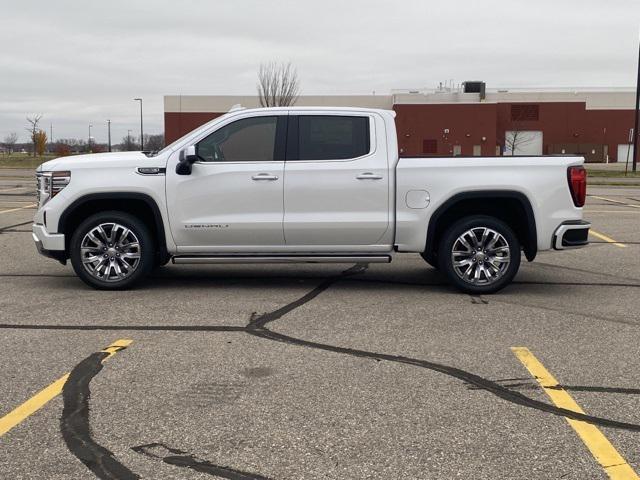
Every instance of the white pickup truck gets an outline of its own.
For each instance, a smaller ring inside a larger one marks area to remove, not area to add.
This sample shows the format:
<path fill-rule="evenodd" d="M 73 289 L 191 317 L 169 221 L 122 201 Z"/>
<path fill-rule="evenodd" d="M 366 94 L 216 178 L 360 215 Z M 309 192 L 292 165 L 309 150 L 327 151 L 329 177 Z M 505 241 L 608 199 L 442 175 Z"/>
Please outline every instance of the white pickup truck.
<path fill-rule="evenodd" d="M 531 262 L 540 250 L 573 248 L 586 245 L 590 224 L 582 220 L 586 189 L 586 174 L 581 157 L 494 157 L 419 158 L 399 156 L 393 111 L 356 108 L 274 108 L 234 110 L 204 125 L 156 153 L 124 152 L 57 158 L 37 168 L 39 205 L 32 229 L 38 251 L 65 264 L 69 258 L 78 277 L 99 290 L 127 288 L 170 260 L 177 264 L 326 262 L 333 263 L 390 262 L 397 253 L 418 252 L 432 267 L 439 268 L 458 289 L 472 294 L 493 293 L 511 282 L 519 268 L 522 253 Z"/>

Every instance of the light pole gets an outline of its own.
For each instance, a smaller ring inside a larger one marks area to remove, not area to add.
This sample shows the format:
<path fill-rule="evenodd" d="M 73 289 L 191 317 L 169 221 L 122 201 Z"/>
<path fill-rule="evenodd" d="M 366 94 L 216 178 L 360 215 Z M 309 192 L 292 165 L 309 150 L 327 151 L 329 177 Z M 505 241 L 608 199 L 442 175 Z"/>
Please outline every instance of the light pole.
<path fill-rule="evenodd" d="M 144 150 L 143 126 L 143 109 L 142 102 L 143 102 L 142 98 L 134 98 L 134 101 L 139 101 L 140 103 L 140 140 L 141 150 Z"/>
<path fill-rule="evenodd" d="M 637 168 L 638 148 L 638 133 L 639 121 L 638 116 L 640 104 L 640 51 L 639 49 L 638 72 L 636 88 L 636 101 L 635 108 L 634 112 L 635 118 L 633 145 L 634 148 L 633 155 L 632 171 L 636 172 Z"/>
<path fill-rule="evenodd" d="M 88 128 L 89 133 L 88 138 L 88 150 L 90 154 L 91 152 L 91 129 L 93 125 L 89 123 Z"/>
<path fill-rule="evenodd" d="M 108 152 L 110 152 L 112 151 L 111 144 L 111 120 L 109 119 L 107 120 L 108 130 Z"/>

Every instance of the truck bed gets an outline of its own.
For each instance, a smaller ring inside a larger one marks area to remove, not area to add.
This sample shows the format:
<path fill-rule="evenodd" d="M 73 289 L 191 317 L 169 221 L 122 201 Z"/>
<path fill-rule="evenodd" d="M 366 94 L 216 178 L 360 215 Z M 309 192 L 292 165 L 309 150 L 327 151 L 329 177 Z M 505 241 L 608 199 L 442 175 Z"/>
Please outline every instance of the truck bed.
<path fill-rule="evenodd" d="M 420 251 L 424 246 L 429 220 L 433 213 L 451 197 L 468 192 L 512 192 L 523 195 L 528 199 L 535 217 L 537 229 L 537 244 L 539 251 L 551 248 L 553 234 L 561 221 L 582 219 L 582 210 L 574 206 L 567 180 L 567 167 L 581 165 L 585 162 L 581 156 L 560 156 L 474 157 L 435 157 L 403 156 L 398 159 L 396 169 L 396 246 L 399 251 Z M 424 191 L 429 203 L 424 209 L 408 206 L 407 195 L 415 196 Z"/>

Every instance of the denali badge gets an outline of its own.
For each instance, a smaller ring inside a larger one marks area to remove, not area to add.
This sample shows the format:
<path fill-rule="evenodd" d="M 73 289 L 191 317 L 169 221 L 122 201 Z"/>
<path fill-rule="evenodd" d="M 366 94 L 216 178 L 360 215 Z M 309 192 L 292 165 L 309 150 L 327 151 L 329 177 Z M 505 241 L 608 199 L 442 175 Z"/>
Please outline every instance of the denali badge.
<path fill-rule="evenodd" d="M 227 228 L 230 226 L 227 224 L 185 224 L 184 228 L 186 229 L 201 228 L 216 228 L 218 229 Z"/>

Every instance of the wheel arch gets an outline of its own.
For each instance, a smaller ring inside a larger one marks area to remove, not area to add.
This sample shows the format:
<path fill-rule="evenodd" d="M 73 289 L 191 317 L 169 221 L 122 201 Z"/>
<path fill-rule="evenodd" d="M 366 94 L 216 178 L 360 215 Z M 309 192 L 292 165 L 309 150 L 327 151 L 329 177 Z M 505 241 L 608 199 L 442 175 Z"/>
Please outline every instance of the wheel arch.
<path fill-rule="evenodd" d="M 164 224 L 158 204 L 152 197 L 146 194 L 134 192 L 105 192 L 85 195 L 77 199 L 66 208 L 59 218 L 58 223 L 58 233 L 65 233 L 65 252 L 68 257 L 70 237 L 72 233 L 87 216 L 103 211 L 116 210 L 131 214 L 142 220 L 151 231 L 154 236 L 158 257 L 163 258 L 168 255 Z"/>
<path fill-rule="evenodd" d="M 528 261 L 533 261 L 537 253 L 537 232 L 535 216 L 531 203 L 526 195 L 517 191 L 499 190 L 464 192 L 456 194 L 439 206 L 429 220 L 424 255 L 428 261 L 434 261 L 439 241 L 447 227 L 459 219 L 472 215 L 488 215 L 500 219 L 506 223 L 513 229 L 521 244 L 526 257 Z"/>

